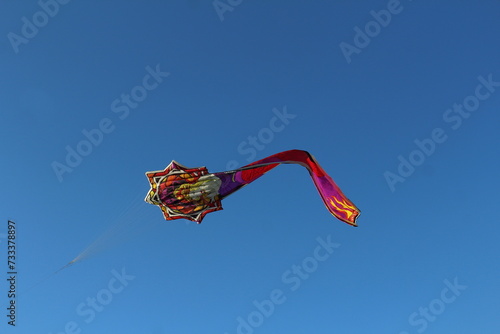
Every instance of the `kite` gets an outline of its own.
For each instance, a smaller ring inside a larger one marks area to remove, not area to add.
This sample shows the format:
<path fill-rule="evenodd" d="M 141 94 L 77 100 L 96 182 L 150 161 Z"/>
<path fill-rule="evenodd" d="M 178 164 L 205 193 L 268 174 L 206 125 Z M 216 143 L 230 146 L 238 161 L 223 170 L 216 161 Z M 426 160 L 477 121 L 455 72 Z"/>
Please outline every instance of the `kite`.
<path fill-rule="evenodd" d="M 290 150 L 275 154 L 234 170 L 214 173 L 209 173 L 206 167 L 188 168 L 175 161 L 171 162 L 164 170 L 145 172 L 150 184 L 150 189 L 145 199 L 146 202 L 159 206 L 166 220 L 173 220 L 182 218 L 201 223 L 206 214 L 222 209 L 222 199 L 259 178 L 267 172 L 281 164 L 299 164 L 307 169 L 326 207 L 333 216 L 342 221 L 353 226 L 357 226 L 356 220 L 361 212 L 342 192 L 332 179 L 321 167 L 310 153 L 300 150 Z"/>

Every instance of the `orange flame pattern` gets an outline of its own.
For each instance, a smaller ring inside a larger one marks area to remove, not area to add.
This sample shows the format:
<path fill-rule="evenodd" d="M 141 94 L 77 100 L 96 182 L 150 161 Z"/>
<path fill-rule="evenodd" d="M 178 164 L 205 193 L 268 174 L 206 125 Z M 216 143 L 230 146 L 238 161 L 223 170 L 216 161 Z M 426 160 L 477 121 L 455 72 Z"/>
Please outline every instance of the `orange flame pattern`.
<path fill-rule="evenodd" d="M 349 201 L 343 198 L 340 200 L 334 196 L 329 197 L 329 204 L 332 206 L 330 212 L 336 217 L 354 226 L 357 226 L 356 221 L 355 223 L 356 218 L 359 214 L 359 210 Z M 339 217 L 339 213 L 342 214 L 342 217 Z M 337 212 L 338 214 L 332 213 Z"/>

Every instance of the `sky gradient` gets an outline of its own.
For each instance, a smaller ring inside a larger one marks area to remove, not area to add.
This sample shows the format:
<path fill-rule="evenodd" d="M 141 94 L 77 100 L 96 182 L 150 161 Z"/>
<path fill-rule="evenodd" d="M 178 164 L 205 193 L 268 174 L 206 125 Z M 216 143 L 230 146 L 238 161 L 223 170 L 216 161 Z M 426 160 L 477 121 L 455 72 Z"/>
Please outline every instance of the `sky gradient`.
<path fill-rule="evenodd" d="M 500 304 L 498 223 L 500 74 L 499 2 L 413 1 L 271 1 L 264 3 L 243 0 L 146 2 L 45 0 L 1 3 L 0 38 L 0 155 L 0 247 L 1 251 L 0 326 L 1 333 L 152 333 L 256 333 L 396 333 L 498 333 Z M 225 171 L 291 148 L 309 151 L 361 211 L 356 229 L 330 216 L 303 166 L 282 165 L 223 201 L 224 210 L 207 215 L 201 225 L 181 220 L 165 222 L 159 209 L 143 201 L 150 186 L 144 172 L 164 169 L 173 159 L 188 167 L 206 166 L 210 172 Z M 7 223 L 9 219 L 16 222 L 16 327 L 8 325 Z M 55 271 L 76 258 L 76 263 L 54 275 Z"/>

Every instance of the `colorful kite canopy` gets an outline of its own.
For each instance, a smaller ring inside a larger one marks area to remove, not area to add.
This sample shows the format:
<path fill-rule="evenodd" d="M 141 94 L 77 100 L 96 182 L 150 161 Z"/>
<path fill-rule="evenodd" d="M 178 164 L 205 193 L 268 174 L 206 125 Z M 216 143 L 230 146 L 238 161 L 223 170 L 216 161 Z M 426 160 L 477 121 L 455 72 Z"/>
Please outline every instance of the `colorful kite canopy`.
<path fill-rule="evenodd" d="M 304 166 L 308 171 L 327 209 L 337 218 L 353 226 L 357 226 L 356 220 L 360 213 L 356 207 L 342 192 L 329 175 L 324 171 L 311 154 L 305 151 L 297 150 L 291 150 L 276 154 L 234 170 L 215 173 L 209 173 L 206 167 L 188 168 L 173 160 L 163 171 L 146 172 L 151 187 L 144 201 L 160 207 L 166 220 L 171 220 L 183 218 L 201 223 L 206 214 L 215 211 L 222 210 L 221 200 L 248 184 L 252 182 L 280 164 L 298 164 Z"/>

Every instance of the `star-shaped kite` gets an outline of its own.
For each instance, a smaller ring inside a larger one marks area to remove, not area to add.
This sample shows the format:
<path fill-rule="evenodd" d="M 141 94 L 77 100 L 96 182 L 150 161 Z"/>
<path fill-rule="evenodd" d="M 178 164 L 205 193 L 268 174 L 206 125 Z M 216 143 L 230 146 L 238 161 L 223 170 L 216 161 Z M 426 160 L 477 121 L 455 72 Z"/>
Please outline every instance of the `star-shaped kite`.
<path fill-rule="evenodd" d="M 222 207 L 218 192 L 221 183 L 220 179 L 208 173 L 206 167 L 192 168 L 188 168 L 173 160 L 163 171 L 154 171 L 145 173 L 150 182 L 151 188 L 145 199 L 146 202 L 159 206 L 163 212 L 165 219 L 170 220 L 185 218 L 200 223 L 206 214 L 213 211 L 222 210 Z"/>
<path fill-rule="evenodd" d="M 305 151 L 295 150 L 281 152 L 234 170 L 210 174 L 205 167 L 193 168 L 188 168 L 172 160 L 165 170 L 146 172 L 151 187 L 145 199 L 146 202 L 159 206 L 163 212 L 165 219 L 170 220 L 184 218 L 200 223 L 206 214 L 218 210 L 222 210 L 221 200 L 260 177 L 270 170 L 281 164 L 298 164 L 304 166 L 308 171 L 327 209 L 337 218 L 353 226 L 357 226 L 356 220 L 360 213 L 359 209 L 345 196 L 328 174 L 324 171 L 311 154 Z"/>

